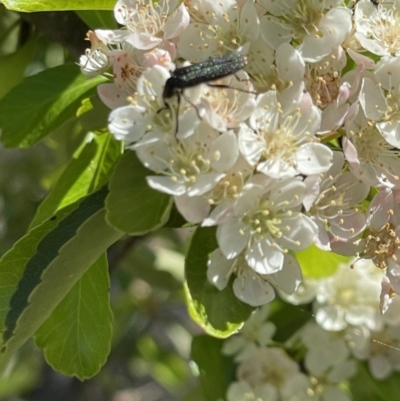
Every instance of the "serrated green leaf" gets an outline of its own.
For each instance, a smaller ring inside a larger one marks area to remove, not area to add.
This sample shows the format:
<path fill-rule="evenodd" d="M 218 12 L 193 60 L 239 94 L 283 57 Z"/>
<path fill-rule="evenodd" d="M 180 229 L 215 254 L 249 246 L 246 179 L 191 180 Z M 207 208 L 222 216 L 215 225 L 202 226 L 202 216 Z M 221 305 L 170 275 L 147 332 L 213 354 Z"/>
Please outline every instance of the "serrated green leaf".
<path fill-rule="evenodd" d="M 295 256 L 301 268 L 304 277 L 317 278 L 329 277 L 335 273 L 341 263 L 348 263 L 352 259 L 329 251 L 324 251 L 313 245 L 303 251 L 295 252 Z"/>
<path fill-rule="evenodd" d="M 114 0 L 43 0 L 2 0 L 2 2 L 6 8 L 16 11 L 25 12 L 51 11 L 74 10 L 111 10 L 114 8 L 116 1 Z"/>
<path fill-rule="evenodd" d="M 52 215 L 58 210 L 72 203 L 98 189 L 108 181 L 115 164 L 119 158 L 122 152 L 121 142 L 116 140 L 110 134 L 105 134 L 100 136 L 96 136 L 74 155 L 73 159 L 69 164 L 54 187 L 39 207 L 30 227 L 34 227 Z"/>
<path fill-rule="evenodd" d="M 191 357 L 195 362 L 198 365 L 200 374 L 199 376 L 201 385 L 205 398 L 210 401 L 214 401 L 220 399 L 225 399 L 228 386 L 235 380 L 235 373 L 236 367 L 231 358 L 224 356 L 221 351 L 223 345 L 223 341 L 204 335 L 200 335 L 193 338 L 191 352 Z"/>
<path fill-rule="evenodd" d="M 7 79 L 2 79 L 0 87 L 0 99 L 4 97 L 13 87 L 21 82 L 24 76 L 24 72 L 32 57 L 36 49 L 38 41 L 36 36 L 32 36 L 32 38 L 21 48 L 12 54 L 0 57 L 0 77 L 7 77 Z"/>
<path fill-rule="evenodd" d="M 110 192 L 106 199 L 107 219 L 108 223 L 118 229 L 132 235 L 141 235 L 154 230 L 164 225 L 168 220 L 173 200 L 170 196 L 154 190 L 147 185 L 146 176 L 153 173 L 146 169 L 138 159 L 133 151 L 127 151 L 123 156 L 118 163 L 110 180 L 109 187 Z"/>
<path fill-rule="evenodd" d="M 81 381 L 96 374 L 105 362 L 110 350 L 112 333 L 112 314 L 109 302 L 109 281 L 107 257 L 104 253 L 90 268 L 75 285 L 40 328 L 35 335 L 35 342 L 37 346 L 43 349 L 46 360 L 54 369 L 66 375 L 77 376 Z"/>
<path fill-rule="evenodd" d="M 83 98 L 92 94 L 98 84 L 106 80 L 101 76 L 89 79 L 82 75 L 78 67 L 73 64 L 66 64 L 45 70 L 27 78 L 20 84 L 12 89 L 0 102 L 0 127 L 2 131 L 1 140 L 6 147 L 28 147 L 39 141 L 52 132 L 75 114 Z"/>
<path fill-rule="evenodd" d="M 193 236 L 189 250 L 186 259 L 185 268 L 187 283 L 186 294 L 188 297 L 188 306 L 190 315 L 207 333 L 216 337 L 225 338 L 238 330 L 254 309 L 248 305 L 243 303 L 234 295 L 230 282 L 225 289 L 220 291 L 207 280 L 207 264 L 209 254 L 218 247 L 215 235 L 216 228 L 211 228 L 198 228 Z"/>
<path fill-rule="evenodd" d="M 82 10 L 80 11 L 76 11 L 76 13 L 86 24 L 88 26 L 92 29 L 101 29 L 99 28 L 108 29 L 118 29 L 118 26 L 112 11 L 104 10 L 105 11 L 95 10 Z"/>
<path fill-rule="evenodd" d="M 32 336 L 81 277 L 109 246 L 123 235 L 105 223 L 104 201 L 107 191 L 104 187 L 81 201 L 76 209 L 62 220 L 58 224 L 53 230 L 46 234 L 37 246 L 37 252 L 27 261 L 22 258 L 21 263 L 26 264 L 25 270 L 16 290 L 10 300 L 10 308 L 6 316 L 3 334 L 4 347 L 3 351 L 10 352 L 21 346 L 28 338 Z M 16 254 L 21 249 L 12 249 Z"/>

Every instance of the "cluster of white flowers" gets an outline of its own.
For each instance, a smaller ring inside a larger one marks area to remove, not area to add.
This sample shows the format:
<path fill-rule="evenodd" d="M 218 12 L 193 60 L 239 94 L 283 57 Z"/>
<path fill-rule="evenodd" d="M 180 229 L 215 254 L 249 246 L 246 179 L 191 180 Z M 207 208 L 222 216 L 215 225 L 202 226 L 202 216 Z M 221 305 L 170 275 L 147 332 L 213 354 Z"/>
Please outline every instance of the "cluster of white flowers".
<path fill-rule="evenodd" d="M 329 277 L 316 280 L 305 279 L 301 286 L 290 296 L 286 297 L 289 302 L 294 304 L 313 303 L 315 320 L 312 319 L 307 323 L 285 343 L 278 343 L 273 340 L 277 330 L 273 323 L 267 321 L 269 312 L 268 305 L 258 309 L 245 323 L 240 333 L 226 340 L 222 350 L 224 354 L 233 356 L 237 365 L 236 374 L 237 380 L 230 385 L 227 394 L 227 401 L 258 400 L 295 401 L 350 401 L 352 398 L 343 385 L 351 380 L 357 373 L 360 361 L 367 361 L 371 375 L 377 380 L 387 379 L 392 373 L 400 371 L 400 299 L 396 298 L 387 313 L 382 315 L 378 309 L 381 280 L 379 272 L 371 261 L 364 260 L 360 262 L 357 270 L 352 271 L 349 264 L 340 265 L 336 272 Z M 357 274 L 357 280 L 351 279 L 351 274 Z"/>
<path fill-rule="evenodd" d="M 379 380 L 387 378 L 395 371 L 400 371 L 400 298 L 395 298 L 391 307 L 383 316 L 378 309 L 382 278 L 379 271 L 371 260 L 363 260 L 358 262 L 357 269 L 351 270 L 348 264 L 342 264 L 333 275 L 317 280 L 304 280 L 301 287 L 307 287 L 308 291 L 299 289 L 287 299 L 290 303 L 299 304 L 313 302 L 315 321 L 307 325 L 300 336 L 308 351 L 305 361 L 308 371 L 314 372 L 318 369 L 323 369 L 325 363 L 330 363 L 343 354 L 343 360 L 348 358 L 350 354 L 357 360 L 367 360 L 372 377 Z M 346 351 L 335 350 L 335 341 L 339 341 L 341 345 Z M 308 360 L 317 365 L 312 368 L 308 364 Z M 316 335 L 324 337 L 318 339 Z M 323 356 L 328 352 L 329 356 Z"/>
<path fill-rule="evenodd" d="M 398 262 L 400 182 L 400 30 L 400 0 L 377 5 L 370 1 L 314 0 L 223 0 L 219 1 L 199 0 L 118 0 L 114 11 L 116 19 L 123 27 L 118 30 L 97 30 L 88 34 L 92 46 L 81 59 L 82 72 L 90 76 L 108 73 L 112 82 L 99 86 L 99 96 L 112 110 L 109 119 L 109 131 L 118 139 L 123 141 L 154 174 L 147 177 L 149 186 L 174 197 L 176 207 L 188 222 L 205 226 L 217 226 L 218 248 L 210 255 L 208 279 L 221 290 L 233 279 L 233 290 L 237 297 L 250 305 L 257 306 L 270 302 L 275 296 L 274 287 L 291 295 L 302 281 L 302 273 L 293 252 L 305 249 L 314 243 L 322 249 L 373 260 L 382 276 L 381 311 L 386 311 L 395 293 L 400 293 L 400 266 Z M 163 93 L 166 82 L 176 67 L 238 52 L 247 58 L 247 66 L 237 73 L 214 82 L 189 88 L 166 102 Z M 369 195 L 370 208 L 358 206 Z M 328 312 L 320 310 L 318 318 L 322 321 Z"/>

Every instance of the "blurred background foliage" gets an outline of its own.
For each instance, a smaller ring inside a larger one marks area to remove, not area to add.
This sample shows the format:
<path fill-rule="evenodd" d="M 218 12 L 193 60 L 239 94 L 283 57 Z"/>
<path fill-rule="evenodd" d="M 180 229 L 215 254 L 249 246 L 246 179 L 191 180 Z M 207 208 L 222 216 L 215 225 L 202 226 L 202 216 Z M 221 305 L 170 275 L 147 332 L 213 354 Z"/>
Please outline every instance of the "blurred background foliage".
<path fill-rule="evenodd" d="M 197 392 L 197 368 L 189 362 L 192 336 L 200 333 L 200 329 L 188 318 L 183 291 L 184 253 L 190 238 L 190 229 L 164 229 L 144 237 L 127 237 L 113 246 L 108 252 L 111 278 L 111 302 L 114 315 L 114 333 L 111 353 L 106 364 L 97 376 L 84 382 L 64 376 L 52 370 L 45 362 L 42 353 L 30 341 L 10 359 L 0 361 L 0 400 L 65 401 L 69 400 L 162 401 L 182 399 L 201 400 Z M 113 12 L 82 12 L 78 14 L 71 12 L 21 14 L 8 11 L 0 3 L 0 99 L 25 77 L 69 61 L 76 62 L 86 47 L 85 34 L 92 23 L 113 27 Z M 56 132 L 31 148 L 25 150 L 0 148 L 0 255 L 4 254 L 26 232 L 38 206 L 61 174 L 77 149 L 86 133 L 76 120 L 65 124 Z"/>

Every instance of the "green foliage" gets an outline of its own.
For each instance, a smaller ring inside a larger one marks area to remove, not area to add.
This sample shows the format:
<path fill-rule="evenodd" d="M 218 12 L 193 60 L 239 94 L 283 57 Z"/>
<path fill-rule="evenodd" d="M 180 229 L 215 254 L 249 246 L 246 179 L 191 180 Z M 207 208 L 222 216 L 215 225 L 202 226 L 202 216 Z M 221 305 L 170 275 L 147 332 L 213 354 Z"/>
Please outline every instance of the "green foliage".
<path fill-rule="evenodd" d="M 121 153 L 121 144 L 108 134 L 99 136 L 95 136 L 80 149 L 76 153 L 51 191 L 38 208 L 36 215 L 31 223 L 31 227 L 33 227 L 50 217 L 58 210 L 74 202 L 105 185 L 108 180 L 116 162 L 119 158 Z"/>
<path fill-rule="evenodd" d="M 112 313 L 109 302 L 109 286 L 108 263 L 104 253 L 87 271 L 73 287 L 35 334 L 35 341 L 38 347 L 43 349 L 47 362 L 55 369 L 67 375 L 76 376 L 82 380 L 95 375 L 105 362 L 111 348 L 112 324 Z"/>
<path fill-rule="evenodd" d="M 10 262 L 17 266 L 26 266 L 16 289 L 9 300 L 9 309 L 5 318 L 3 336 L 4 346 L 3 350 L 8 352 L 19 348 L 28 338 L 32 336 L 81 277 L 105 250 L 121 236 L 119 232 L 107 225 L 104 220 L 104 212 L 103 205 L 107 191 L 103 189 L 80 201 L 69 214 L 61 219 L 55 214 L 56 226 L 36 242 L 37 250 L 32 256 L 32 248 L 28 249 L 30 260 L 24 255 L 25 247 L 19 243 L 11 251 L 5 255 L 0 264 L 0 270 L 10 270 Z"/>
<path fill-rule="evenodd" d="M 198 228 L 193 236 L 190 248 L 187 255 L 185 267 L 187 286 L 186 290 L 189 312 L 192 318 L 210 334 L 217 337 L 224 338 L 237 331 L 248 317 L 254 308 L 241 302 L 234 294 L 231 286 L 229 284 L 224 290 L 220 291 L 207 280 L 207 267 L 208 255 L 217 248 L 217 244 L 215 234 L 215 228 Z"/>
<path fill-rule="evenodd" d="M 388 379 L 382 380 L 375 380 L 370 374 L 366 365 L 360 363 L 358 367 L 358 373 L 355 378 L 352 379 L 349 386 L 353 401 L 397 401 L 399 398 L 399 387 L 400 373 L 393 373 Z"/>
<path fill-rule="evenodd" d="M 104 399 L 114 399 L 118 389 L 131 390 L 132 384 L 150 376 L 152 387 L 157 382 L 177 399 L 199 401 L 225 399 L 228 386 L 235 380 L 236 361 L 222 354 L 222 340 L 237 332 L 255 309 L 238 300 L 232 289 L 233 276 L 225 289 L 220 291 L 207 280 L 208 255 L 217 248 L 215 228 L 189 227 L 174 205 L 173 198 L 150 188 L 145 177 L 155 173 L 147 170 L 132 151 L 123 152 L 123 145 L 107 132 L 109 110 L 100 99 L 95 88 L 107 80 L 106 75 L 88 79 L 59 44 L 49 43 L 38 33 L 25 38 L 21 16 L 0 8 L 0 34 L 0 124 L 2 144 L 8 149 L 0 148 L 0 253 L 7 251 L 0 260 L 0 326 L 2 333 L 2 353 L 0 357 L 0 399 L 18 394 L 29 400 L 28 392 L 43 380 L 41 369 L 45 360 L 55 371 L 84 380 L 97 376 L 92 382 L 104 390 Z M 118 28 L 112 10 L 116 0 L 63 1 L 59 0 L 29 1 L 4 0 L 5 7 L 23 12 L 72 10 L 91 28 Z M 312 318 L 312 305 L 293 306 L 276 299 L 271 305 L 268 320 L 277 326 L 273 344 L 303 358 L 306 349 L 297 346 L 295 334 Z M 372 379 L 365 365 L 360 364 L 358 375 L 346 383 L 354 401 L 394 401 L 398 399 L 398 373 L 383 381 Z M 341 263 L 348 263 L 349 259 L 311 246 L 307 250 L 294 253 L 306 278 L 319 279 L 333 275 Z M 190 317 L 208 334 L 196 335 L 200 330 L 190 320 L 183 305 L 185 298 Z M 59 60 L 48 60 L 53 45 L 62 56 Z M 154 396 L 144 393 L 135 398 L 148 399 Z M 363 206 L 364 210 L 375 193 L 371 190 L 370 196 Z M 187 361 L 190 357 L 194 363 L 190 373 Z M 349 61 L 347 69 L 355 63 Z"/>
<path fill-rule="evenodd" d="M 110 192 L 106 200 L 107 218 L 108 223 L 117 229 L 133 235 L 138 235 L 147 233 L 161 227 L 167 222 L 172 204 L 173 199 L 169 196 L 154 190 L 148 186 L 146 179 L 149 172 L 137 158 L 135 152 L 126 152 L 119 162 L 110 180 L 109 186 Z"/>
<path fill-rule="evenodd" d="M 0 87 L 0 99 L 4 97 L 11 89 L 23 80 L 25 70 L 30 62 L 38 44 L 37 37 L 32 37 L 24 46 L 16 51 L 12 54 L 3 56 L 0 57 L 0 77 L 7 77 L 7 79 L 2 79 Z"/>
<path fill-rule="evenodd" d="M 105 78 L 97 77 L 89 80 L 81 74 L 79 68 L 75 65 L 66 64 L 61 66 L 48 69 L 27 78 L 19 85 L 13 88 L 0 102 L 0 125 L 2 129 L 2 141 L 5 146 L 26 148 L 36 143 L 52 132 L 70 118 L 74 116 L 83 99 L 91 94 L 99 83 L 103 82 Z"/>
<path fill-rule="evenodd" d="M 305 277 L 313 278 L 317 279 L 330 276 L 335 273 L 335 272 L 341 263 L 349 263 L 350 258 L 348 257 L 342 256 L 332 252 L 324 251 L 312 244 L 310 247 L 303 251 L 295 252 L 295 255 Z"/>
<path fill-rule="evenodd" d="M 86 11 L 89 9 L 85 9 L 87 10 L 76 11 L 77 15 L 92 29 L 98 29 L 102 28 L 107 29 L 117 29 L 117 24 L 114 17 L 112 11 L 102 11 L 98 9 L 90 11 Z"/>
<path fill-rule="evenodd" d="M 191 354 L 192 359 L 196 362 L 199 370 L 199 376 L 201 385 L 205 398 L 210 401 L 220 399 L 224 399 L 228 387 L 231 382 L 235 380 L 235 366 L 231 358 L 224 356 L 221 351 L 222 349 L 223 341 L 204 335 L 200 335 L 193 338 Z"/>
<path fill-rule="evenodd" d="M 3 0 L 2 2 L 8 9 L 16 11 L 25 12 L 50 11 L 73 10 L 112 10 L 115 4 L 115 0 L 67 0 L 69 1 L 61 0 L 38 0 L 34 1 L 30 0 Z"/>

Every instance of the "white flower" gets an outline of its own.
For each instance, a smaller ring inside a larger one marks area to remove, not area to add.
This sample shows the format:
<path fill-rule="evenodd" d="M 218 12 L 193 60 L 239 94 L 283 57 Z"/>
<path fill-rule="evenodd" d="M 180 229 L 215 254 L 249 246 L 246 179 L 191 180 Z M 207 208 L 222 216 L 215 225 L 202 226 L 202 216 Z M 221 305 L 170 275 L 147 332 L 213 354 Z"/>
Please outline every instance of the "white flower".
<path fill-rule="evenodd" d="M 238 156 L 237 139 L 232 130 L 221 134 L 202 122 L 191 137 L 179 140 L 172 135 L 166 135 L 154 137 L 154 135 L 146 135 L 141 142 L 137 143 L 135 147 L 138 157 L 147 168 L 159 174 L 158 176 L 148 176 L 147 181 L 152 188 L 175 196 L 187 195 L 190 197 L 202 195 L 211 190 L 225 175 L 225 171 L 232 167 L 236 161 Z"/>
<path fill-rule="evenodd" d="M 400 348 L 400 331 L 398 326 L 394 327 L 386 327 L 380 331 L 370 331 L 363 327 L 357 327 L 349 329 L 347 335 L 347 339 L 349 343 L 350 349 L 356 358 L 362 360 L 367 360 L 369 369 L 373 377 L 378 380 L 383 380 L 389 377 L 395 371 L 400 371 L 399 346 Z M 397 308 L 397 313 L 399 312 Z"/>
<path fill-rule="evenodd" d="M 346 125 L 347 137 L 343 139 L 343 151 L 346 158 L 349 163 L 350 170 L 354 175 L 368 185 L 375 186 L 381 185 L 394 188 L 400 187 L 400 174 L 399 151 L 392 149 L 393 146 L 388 143 L 379 131 L 375 124 L 371 124 L 357 104 L 354 104 L 349 115 L 349 119 Z"/>
<path fill-rule="evenodd" d="M 233 284 L 233 291 L 237 298 L 246 303 L 253 306 L 258 306 L 266 304 L 272 301 L 275 297 L 275 293 L 273 288 L 269 282 L 249 267 L 244 258 L 240 256 L 232 259 L 226 259 L 218 247 L 210 256 L 208 264 L 207 275 L 209 281 L 222 291 L 227 285 L 232 272 L 236 272 L 236 277 Z"/>
<path fill-rule="evenodd" d="M 163 98 L 163 92 L 166 80 L 170 77 L 170 73 L 163 67 L 156 65 L 154 68 L 146 70 L 137 82 L 137 93 L 135 97 L 131 99 L 132 104 L 115 110 L 109 115 L 109 130 L 118 140 L 122 140 L 127 144 L 126 148 L 131 148 L 135 142 L 141 139 L 146 133 L 152 135 L 152 140 L 156 140 L 157 136 L 161 137 L 166 134 L 175 132 L 177 123 L 178 123 L 178 130 L 177 134 L 183 137 L 188 136 L 193 133 L 200 121 L 197 115 L 198 111 L 183 99 L 181 103 L 178 117 L 174 114 L 179 112 L 173 107 L 166 107 Z M 195 100 L 196 87 L 195 90 L 187 90 Z"/>
<path fill-rule="evenodd" d="M 162 42 L 175 38 L 183 32 L 189 23 L 190 17 L 183 3 L 179 4 L 178 0 L 161 0 L 157 1 L 149 0 L 118 0 L 114 8 L 114 14 L 118 23 L 125 26 L 127 30 L 122 30 L 110 31 L 108 41 L 114 43 L 125 41 L 131 44 L 135 48 L 143 50 L 150 50 L 162 44 Z"/>
<path fill-rule="evenodd" d="M 87 36 L 87 40 L 89 40 L 91 44 L 91 48 L 86 50 L 84 55 L 80 57 L 80 62 L 81 72 L 86 75 L 90 77 L 96 76 L 107 69 L 111 64 L 108 57 L 110 50 L 107 46 L 106 43 L 102 42 L 95 32 L 91 31 L 88 31 Z"/>
<path fill-rule="evenodd" d="M 308 176 L 304 181 L 307 187 L 307 196 L 304 202 L 305 207 L 311 217 L 318 227 L 318 246 L 322 249 L 330 250 L 330 239 L 327 230 L 338 240 L 342 238 L 346 239 L 351 238 L 357 235 L 365 228 L 366 222 L 366 218 L 365 214 L 359 211 L 356 207 L 361 201 L 367 197 L 369 190 L 369 186 L 362 183 L 351 172 L 343 172 L 344 161 L 343 154 L 339 152 L 333 152 L 333 159 L 334 162 L 332 166 L 324 175 L 314 176 Z"/>
<path fill-rule="evenodd" d="M 257 389 L 253 389 L 249 384 L 244 381 L 240 381 L 231 383 L 227 391 L 227 401 L 252 401 L 269 400 L 274 401 L 276 396 L 274 389 L 267 385 L 263 386 L 259 386 Z"/>
<path fill-rule="evenodd" d="M 273 178 L 282 178 L 294 176 L 300 174 L 317 174 L 327 171 L 332 163 L 332 151 L 326 146 L 317 142 L 314 136 L 319 128 L 321 114 L 317 107 L 313 105 L 309 95 L 303 95 L 285 109 L 278 100 L 276 91 L 270 91 L 258 97 L 256 110 L 250 118 L 250 128 L 242 125 L 239 131 L 239 146 L 241 152 L 251 166 L 257 165 L 257 170 Z"/>
<path fill-rule="evenodd" d="M 308 217 L 301 213 L 301 203 L 305 193 L 305 185 L 299 179 L 291 178 L 279 181 L 266 179 L 261 176 L 257 178 L 260 184 L 249 184 L 243 191 L 234 207 L 232 218 L 218 226 L 217 233 L 217 239 L 222 252 L 226 258 L 231 259 L 237 256 L 244 250 L 245 258 L 250 267 L 260 274 L 271 274 L 282 270 L 284 262 L 284 255 L 290 250 L 298 250 L 305 249 L 312 243 L 316 227 Z"/>
<path fill-rule="evenodd" d="M 222 0 L 217 2 L 210 0 L 205 0 L 197 4 L 200 6 L 196 11 L 197 19 L 201 19 L 205 22 L 191 22 L 185 32 L 180 37 L 177 45 L 179 54 L 187 60 L 194 62 L 200 61 L 208 58 L 235 51 L 242 48 L 245 53 L 248 47 L 248 43 L 257 39 L 259 35 L 259 22 L 257 12 L 253 2 L 247 1 L 241 9 L 234 0 Z"/>
<path fill-rule="evenodd" d="M 360 239 L 357 244 L 360 257 L 372 260 L 375 265 L 382 270 L 386 268 L 386 277 L 382 278 L 381 289 L 381 299 L 380 308 L 382 313 L 386 312 L 390 304 L 395 293 L 400 294 L 400 213 L 398 201 L 399 197 L 399 191 L 393 191 L 388 188 L 381 188 L 380 192 L 373 199 L 370 204 L 368 212 L 368 235 Z"/>
<path fill-rule="evenodd" d="M 300 331 L 300 338 L 307 349 L 307 353 L 305 359 L 305 365 L 308 371 L 312 374 L 318 376 L 325 374 L 334 367 L 343 363 L 348 358 L 350 353 L 346 343 L 345 339 L 340 337 L 333 333 L 326 331 L 315 323 L 309 323 Z M 339 381 L 349 378 L 347 377 L 342 377 Z"/>
<path fill-rule="evenodd" d="M 288 294 L 292 294 L 296 290 L 302 279 L 301 270 L 296 260 L 292 255 L 285 254 L 283 264 L 281 270 L 275 273 L 265 274 L 258 273 L 248 265 L 243 254 L 228 260 L 218 247 L 216 250 L 211 253 L 208 263 L 207 276 L 209 281 L 221 290 L 226 287 L 232 274 L 236 275 L 232 288 L 237 298 L 246 303 L 253 306 L 257 306 L 264 305 L 270 302 L 275 298 L 275 294 L 273 286 Z"/>
<path fill-rule="evenodd" d="M 299 389 L 299 383 L 303 383 L 304 387 L 301 389 L 306 390 L 306 385 L 307 381 L 301 379 L 305 376 L 299 371 L 299 367 L 282 349 L 260 347 L 252 351 L 254 352 L 241 362 L 237 370 L 238 379 L 242 382 L 246 382 L 255 393 L 260 394 L 267 394 L 269 398 L 262 398 L 269 401 L 276 401 L 281 400 L 284 394 L 288 393 L 290 388 L 294 385 Z M 240 400 L 244 398 L 231 398 Z"/>
<path fill-rule="evenodd" d="M 268 12 L 272 14 L 264 16 L 260 22 L 261 36 L 273 49 L 277 49 L 282 43 L 288 43 L 293 40 L 301 44 L 297 49 L 300 53 L 305 61 L 314 62 L 318 61 L 329 54 L 333 49 L 340 45 L 350 32 L 352 27 L 351 18 L 351 11 L 344 7 L 336 7 L 329 9 L 330 7 L 325 0 L 321 1 L 305 0 L 289 0 L 285 1 L 263 0 L 262 3 Z"/>
<path fill-rule="evenodd" d="M 260 93 L 272 89 L 276 89 L 279 93 L 303 81 L 305 70 L 305 63 L 300 54 L 294 47 L 287 43 L 280 45 L 276 51 L 273 49 L 260 38 L 251 43 L 249 51 L 247 56 L 248 60 L 248 65 L 246 69 L 251 75 L 254 85 Z"/>
<path fill-rule="evenodd" d="M 270 342 L 277 329 L 273 323 L 266 321 L 269 311 L 269 306 L 268 304 L 255 310 L 245 323 L 238 334 L 235 335 L 226 340 L 223 345 L 222 352 L 226 355 L 236 355 L 234 360 L 239 361 L 245 358 L 248 354 L 253 352 L 254 348 L 258 345 L 265 346 Z"/>
<path fill-rule="evenodd" d="M 238 72 L 223 79 L 214 81 L 208 85 L 204 85 L 201 101 L 201 105 L 205 109 L 204 119 L 212 127 L 220 131 L 225 131 L 232 128 L 238 127 L 240 123 L 246 121 L 254 111 L 256 103 L 254 97 L 254 89 L 248 76 L 243 70 Z"/>
<path fill-rule="evenodd" d="M 400 67 L 400 56 L 398 57 L 383 57 L 376 65 L 374 79 L 364 79 L 362 87 L 360 91 L 360 103 L 367 118 L 374 121 L 377 128 L 388 143 L 392 146 L 398 149 L 400 148 L 400 117 L 398 111 L 400 104 L 400 79 L 397 72 Z"/>
<path fill-rule="evenodd" d="M 355 35 L 361 45 L 367 50 L 374 54 L 381 56 L 400 55 L 400 50 L 399 37 L 400 31 L 399 27 L 400 21 L 400 15 L 398 11 L 400 7 L 400 0 L 395 0 L 392 2 L 385 2 L 382 5 L 374 6 L 370 0 L 361 0 L 356 5 L 354 11 L 354 19 L 356 31 Z"/>
<path fill-rule="evenodd" d="M 346 54 L 343 48 L 339 46 L 319 62 L 306 64 L 306 72 L 304 76 L 305 84 L 307 90 L 310 94 L 315 104 L 319 106 L 322 110 L 322 117 L 321 126 L 319 130 L 320 133 L 333 131 L 341 127 L 347 114 L 350 105 L 347 102 L 350 95 L 351 85 L 341 77 L 341 72 L 346 65 L 347 61 Z"/>
<path fill-rule="evenodd" d="M 316 300 L 314 304 L 316 320 L 325 330 L 338 331 L 345 329 L 349 324 L 357 326 L 363 324 L 372 329 L 377 329 L 382 327 L 382 320 L 379 311 L 379 297 L 381 276 L 372 263 L 366 260 L 359 260 L 353 270 L 348 265 L 342 264 L 334 275 L 327 278 L 321 279 L 317 291 Z"/>

